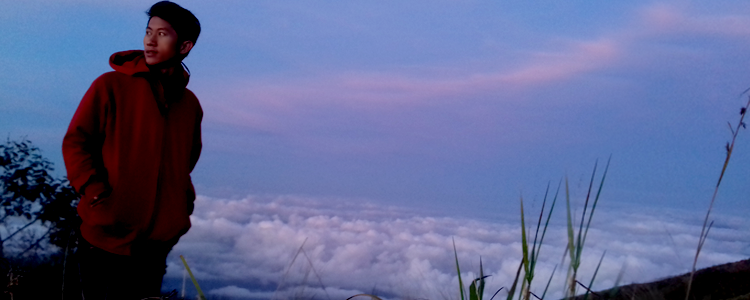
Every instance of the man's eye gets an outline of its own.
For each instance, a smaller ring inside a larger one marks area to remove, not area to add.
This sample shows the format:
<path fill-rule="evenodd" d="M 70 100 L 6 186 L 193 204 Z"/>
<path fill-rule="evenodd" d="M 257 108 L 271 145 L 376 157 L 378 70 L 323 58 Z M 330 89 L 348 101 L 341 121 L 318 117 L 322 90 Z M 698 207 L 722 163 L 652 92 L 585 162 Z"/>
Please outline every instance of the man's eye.
<path fill-rule="evenodd" d="M 166 33 L 162 32 L 160 32 L 159 35 L 162 36 L 166 36 Z"/>

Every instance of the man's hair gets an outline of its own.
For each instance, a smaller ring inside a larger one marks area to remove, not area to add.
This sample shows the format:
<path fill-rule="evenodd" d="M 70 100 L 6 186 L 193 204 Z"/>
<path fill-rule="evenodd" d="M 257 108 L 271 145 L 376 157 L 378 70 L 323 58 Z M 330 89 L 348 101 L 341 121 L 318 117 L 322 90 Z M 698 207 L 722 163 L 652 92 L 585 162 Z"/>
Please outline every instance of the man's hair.
<path fill-rule="evenodd" d="M 149 22 L 152 17 L 158 17 L 169 23 L 177 33 L 178 38 L 178 42 L 191 41 L 195 44 L 196 43 L 201 30 L 199 21 L 191 12 L 175 3 L 168 1 L 162 1 L 155 4 L 146 12 L 149 17 Z"/>

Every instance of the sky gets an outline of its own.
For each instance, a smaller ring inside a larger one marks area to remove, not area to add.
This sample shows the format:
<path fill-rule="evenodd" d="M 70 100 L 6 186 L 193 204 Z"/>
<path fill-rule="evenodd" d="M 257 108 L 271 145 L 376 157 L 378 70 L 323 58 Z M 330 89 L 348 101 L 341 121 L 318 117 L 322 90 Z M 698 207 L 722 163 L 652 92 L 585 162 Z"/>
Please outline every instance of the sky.
<path fill-rule="evenodd" d="M 302 242 L 311 262 L 332 294 L 375 290 L 396 298 L 425 292 L 438 299 L 437 288 L 396 286 L 407 279 L 442 287 L 457 279 L 451 270 L 452 236 L 466 264 L 476 266 L 480 254 L 500 287 L 514 271 L 520 252 L 520 196 L 533 216 L 539 211 L 546 187 L 568 179 L 573 209 L 579 214 L 596 161 L 598 179 L 611 156 L 611 160 L 597 213 L 589 265 L 607 249 L 601 288 L 610 287 L 625 264 L 624 280 L 642 282 L 687 271 L 701 226 L 726 155 L 725 145 L 732 137 L 727 122 L 736 127 L 750 82 L 750 4 L 734 1 L 650 1 L 598 2 L 594 1 L 405 1 L 179 1 L 201 20 L 202 34 L 185 62 L 191 73 L 189 87 L 203 106 L 203 153 L 192 175 L 199 197 L 191 231 L 175 246 L 166 283 L 173 285 L 182 279 L 177 252 L 185 252 L 214 294 L 238 298 L 265 297 L 279 285 L 285 269 Z M 0 133 L 10 139 L 29 138 L 57 167 L 58 176 L 65 176 L 60 143 L 76 107 L 93 80 L 110 69 L 106 60 L 114 52 L 141 48 L 150 1 L 32 0 L 0 2 Z M 749 213 L 750 146 L 746 130 L 741 130 L 711 217 L 723 228 L 714 230 L 698 265 L 707 266 L 750 257 L 750 226 L 741 217 Z M 545 257 L 544 272 L 549 272 L 563 254 Z M 551 253 L 564 248 L 563 235 L 550 240 Z M 562 230 L 566 217 L 559 211 L 555 214 L 554 232 Z M 378 273 L 383 279 L 374 289 L 365 272 Z M 288 292 L 299 282 L 289 279 Z"/>

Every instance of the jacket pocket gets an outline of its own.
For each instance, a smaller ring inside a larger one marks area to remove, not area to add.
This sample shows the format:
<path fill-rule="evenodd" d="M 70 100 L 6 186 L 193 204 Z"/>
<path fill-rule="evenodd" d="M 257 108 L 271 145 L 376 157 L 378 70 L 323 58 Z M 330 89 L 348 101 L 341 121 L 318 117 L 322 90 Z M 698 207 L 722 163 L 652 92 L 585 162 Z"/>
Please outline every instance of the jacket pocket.
<path fill-rule="evenodd" d="M 78 206 L 78 210 L 82 220 L 86 223 L 97 226 L 105 226 L 114 224 L 116 222 L 113 217 L 108 214 L 106 209 L 104 209 L 112 201 L 113 195 L 94 200 L 92 195 L 83 195 L 81 201 Z"/>
<path fill-rule="evenodd" d="M 109 196 L 100 196 L 99 198 L 95 199 L 92 197 L 91 196 L 88 202 L 89 207 L 93 208 L 94 207 L 104 202 L 109 199 Z"/>
<path fill-rule="evenodd" d="M 125 214 L 122 208 L 122 199 L 116 189 L 111 192 L 111 195 L 94 200 L 92 195 L 84 195 L 81 200 L 78 206 L 78 211 L 84 223 L 94 226 L 100 226 L 105 227 L 117 225 L 118 226 L 129 223 Z"/>

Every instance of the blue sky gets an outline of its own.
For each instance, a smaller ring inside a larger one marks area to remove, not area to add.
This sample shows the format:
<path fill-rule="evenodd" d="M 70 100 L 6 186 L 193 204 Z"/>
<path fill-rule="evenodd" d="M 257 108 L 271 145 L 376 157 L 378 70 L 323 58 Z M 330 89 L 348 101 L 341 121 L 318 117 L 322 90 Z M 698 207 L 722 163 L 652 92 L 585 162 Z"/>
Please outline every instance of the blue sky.
<path fill-rule="evenodd" d="M 750 86 L 750 4 L 733 1 L 692 2 L 668 1 L 586 2 L 498 1 L 180 1 L 200 19 L 204 31 L 186 62 L 192 73 L 189 87 L 200 99 L 205 112 L 203 125 L 204 151 L 192 176 L 199 194 L 214 199 L 293 196 L 308 199 L 344 199 L 352 203 L 402 207 L 421 214 L 502 221 L 507 212 L 518 212 L 518 197 L 539 201 L 547 184 L 568 176 L 577 196 L 582 194 L 597 158 L 601 165 L 611 154 L 612 162 L 603 195 L 603 209 L 625 207 L 653 211 L 677 209 L 699 216 L 706 210 L 725 156 L 724 144 L 731 138 L 726 122 L 736 123 L 748 96 L 740 94 Z M 51 1 L 33 0 L 0 3 L 0 67 L 0 133 L 12 138 L 27 136 L 62 170 L 61 140 L 76 107 L 92 80 L 110 70 L 106 60 L 113 52 L 141 48 L 149 1 L 112 2 L 79 0 Z M 718 214 L 741 215 L 749 213 L 750 149 L 747 132 L 742 131 L 716 204 Z"/>
<path fill-rule="evenodd" d="M 193 74 L 190 86 L 202 101 L 206 114 L 204 125 L 205 150 L 194 176 L 199 192 L 209 195 L 242 196 L 252 193 L 359 197 L 390 203 L 409 203 L 424 207 L 440 206 L 454 211 L 464 205 L 498 209 L 515 200 L 519 193 L 539 194 L 548 181 L 588 175 L 595 160 L 614 156 L 609 190 L 614 201 L 663 202 L 703 206 L 718 175 L 729 133 L 725 122 L 736 122 L 744 98 L 738 95 L 749 86 L 744 67 L 748 61 L 747 20 L 741 13 L 746 7 L 733 2 L 707 6 L 697 3 L 641 2 L 613 5 L 582 3 L 501 3 L 479 1 L 344 3 L 259 2 L 183 3 L 201 18 L 204 30 L 194 51 L 186 61 Z M 106 59 L 116 51 L 142 48 L 144 13 L 150 2 L 101 3 L 94 1 L 31 2 L 5 3 L 1 32 L 10 41 L 0 46 L 4 68 L 2 86 L 5 115 L 0 127 L 10 137 L 28 136 L 60 165 L 59 141 L 81 96 L 95 77 L 109 70 Z M 740 166 L 727 178 L 723 202 L 746 208 L 741 199 L 747 191 Z M 741 166 L 745 149 L 740 139 L 734 165 Z"/>

